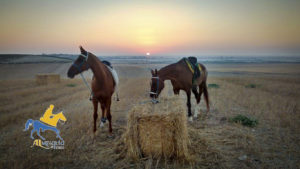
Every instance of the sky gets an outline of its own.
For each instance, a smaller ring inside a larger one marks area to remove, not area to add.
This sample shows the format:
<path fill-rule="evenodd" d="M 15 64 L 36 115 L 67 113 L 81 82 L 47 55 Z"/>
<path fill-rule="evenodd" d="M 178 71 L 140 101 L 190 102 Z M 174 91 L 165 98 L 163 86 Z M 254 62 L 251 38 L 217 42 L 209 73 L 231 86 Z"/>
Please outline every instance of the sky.
<path fill-rule="evenodd" d="M 123 0 L 117 1 L 112 0 L 108 1 L 92 0 L 79 1 L 73 0 L 0 0 L 0 53 L 31 53 L 35 54 L 48 53 L 64 53 L 75 54 L 79 53 L 79 44 L 89 51 L 98 55 L 109 56 L 122 56 L 126 55 L 142 56 L 149 52 L 151 56 L 225 55 L 278 55 L 282 56 L 293 55 L 300 55 L 300 0 L 222 0 L 172 1 L 168 0 L 162 1 Z"/>

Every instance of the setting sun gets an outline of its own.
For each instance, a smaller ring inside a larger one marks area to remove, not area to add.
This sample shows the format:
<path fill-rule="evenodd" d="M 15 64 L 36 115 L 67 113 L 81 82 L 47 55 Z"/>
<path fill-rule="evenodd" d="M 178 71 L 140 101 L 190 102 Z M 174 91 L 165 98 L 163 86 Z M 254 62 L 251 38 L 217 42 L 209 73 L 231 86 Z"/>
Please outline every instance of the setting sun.
<path fill-rule="evenodd" d="M 145 54 L 148 56 L 151 54 L 148 52 Z"/>

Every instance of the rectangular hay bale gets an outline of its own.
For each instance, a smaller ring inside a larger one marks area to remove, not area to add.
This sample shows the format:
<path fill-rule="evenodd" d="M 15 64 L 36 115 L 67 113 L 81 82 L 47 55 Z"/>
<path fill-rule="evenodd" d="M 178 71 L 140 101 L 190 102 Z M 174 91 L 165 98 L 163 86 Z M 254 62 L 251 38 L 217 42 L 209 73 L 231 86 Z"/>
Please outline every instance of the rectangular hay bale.
<path fill-rule="evenodd" d="M 164 157 L 165 158 L 189 159 L 188 148 L 188 137 L 187 128 L 186 111 L 182 108 L 183 106 L 178 99 L 166 98 L 160 100 L 160 103 L 156 104 L 149 103 L 135 106 L 129 113 L 126 136 L 125 137 L 125 142 L 128 151 L 128 155 L 133 158 L 147 157 L 158 158 Z"/>
<path fill-rule="evenodd" d="M 60 75 L 58 74 L 37 74 L 36 77 L 36 84 L 41 85 L 49 84 L 58 83 L 60 82 Z"/>

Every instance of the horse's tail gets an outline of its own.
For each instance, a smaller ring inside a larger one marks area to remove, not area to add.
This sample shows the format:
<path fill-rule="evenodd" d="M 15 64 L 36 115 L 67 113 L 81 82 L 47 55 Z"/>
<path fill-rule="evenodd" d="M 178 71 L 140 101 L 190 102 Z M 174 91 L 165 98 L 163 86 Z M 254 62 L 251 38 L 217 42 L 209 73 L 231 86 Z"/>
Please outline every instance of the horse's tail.
<path fill-rule="evenodd" d="M 119 78 L 117 73 L 115 69 L 113 69 L 111 65 L 109 66 L 107 66 L 107 67 L 111 73 L 112 76 L 114 81 L 114 92 L 116 93 L 115 97 L 116 95 L 116 101 L 119 101 L 118 88 L 119 82 Z M 108 63 L 110 64 L 109 61 Z"/>
<path fill-rule="evenodd" d="M 120 101 L 118 93 L 118 89 L 116 92 L 116 101 Z"/>
<path fill-rule="evenodd" d="M 24 131 L 27 131 L 29 129 L 29 125 L 32 124 L 33 124 L 33 120 L 32 119 L 28 119 L 30 120 L 26 120 L 28 121 L 26 122 Z"/>
<path fill-rule="evenodd" d="M 204 81 L 202 87 L 204 88 L 202 88 L 204 95 L 205 100 L 207 108 L 208 113 L 210 109 L 209 102 L 209 97 L 207 87 L 206 81 Z"/>
<path fill-rule="evenodd" d="M 201 94 L 203 91 L 205 101 L 206 103 L 207 108 L 207 112 L 209 112 L 210 111 L 209 98 L 207 87 L 207 82 L 206 84 L 208 73 L 206 67 L 202 64 L 200 62 L 201 69 L 202 67 L 203 75 L 202 74 L 200 75 L 204 76 L 204 80 L 201 84 L 200 86 L 202 86 L 199 89 Z M 201 98 L 201 95 L 200 96 Z"/>

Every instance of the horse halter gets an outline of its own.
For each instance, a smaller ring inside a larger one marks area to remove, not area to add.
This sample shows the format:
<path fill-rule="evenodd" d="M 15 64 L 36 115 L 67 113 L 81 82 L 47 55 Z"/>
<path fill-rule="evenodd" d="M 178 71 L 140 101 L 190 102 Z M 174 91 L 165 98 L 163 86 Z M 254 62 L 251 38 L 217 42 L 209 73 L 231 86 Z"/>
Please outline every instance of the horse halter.
<path fill-rule="evenodd" d="M 157 85 L 156 92 L 153 92 L 151 91 L 148 93 L 153 94 L 157 96 L 158 96 L 159 92 L 158 94 L 159 90 L 158 92 L 159 88 L 159 77 L 158 76 L 156 77 L 152 77 L 152 79 L 157 79 Z"/>
<path fill-rule="evenodd" d="M 148 93 L 156 95 L 158 98 L 159 90 L 159 77 L 158 76 L 156 77 L 152 77 L 152 79 L 157 79 L 157 85 L 156 92 L 153 92 L 151 91 Z M 154 98 L 152 98 L 151 102 L 154 104 L 158 103 L 159 101 Z"/>
<path fill-rule="evenodd" d="M 81 56 L 84 58 L 84 61 L 81 62 L 79 65 L 74 62 L 72 65 L 80 71 L 78 72 L 81 72 L 81 68 L 85 62 L 83 62 L 86 61 L 86 63 L 89 55 L 88 51 L 86 56 L 82 54 L 78 55 Z M 90 67 L 88 63 L 87 62 L 88 68 Z"/>
<path fill-rule="evenodd" d="M 84 62 L 83 60 L 79 65 L 75 64 L 75 61 L 72 65 L 76 68 L 77 68 L 80 73 L 81 76 L 85 84 L 90 91 L 91 93 L 90 100 L 92 100 L 92 98 L 94 95 L 91 88 L 89 86 L 81 71 L 81 68 L 84 63 L 85 60 L 89 69 L 89 67 L 90 67 L 88 63 L 87 62 L 89 54 L 89 53 L 88 51 L 86 56 L 82 54 L 79 55 L 82 56 L 84 58 Z"/>

